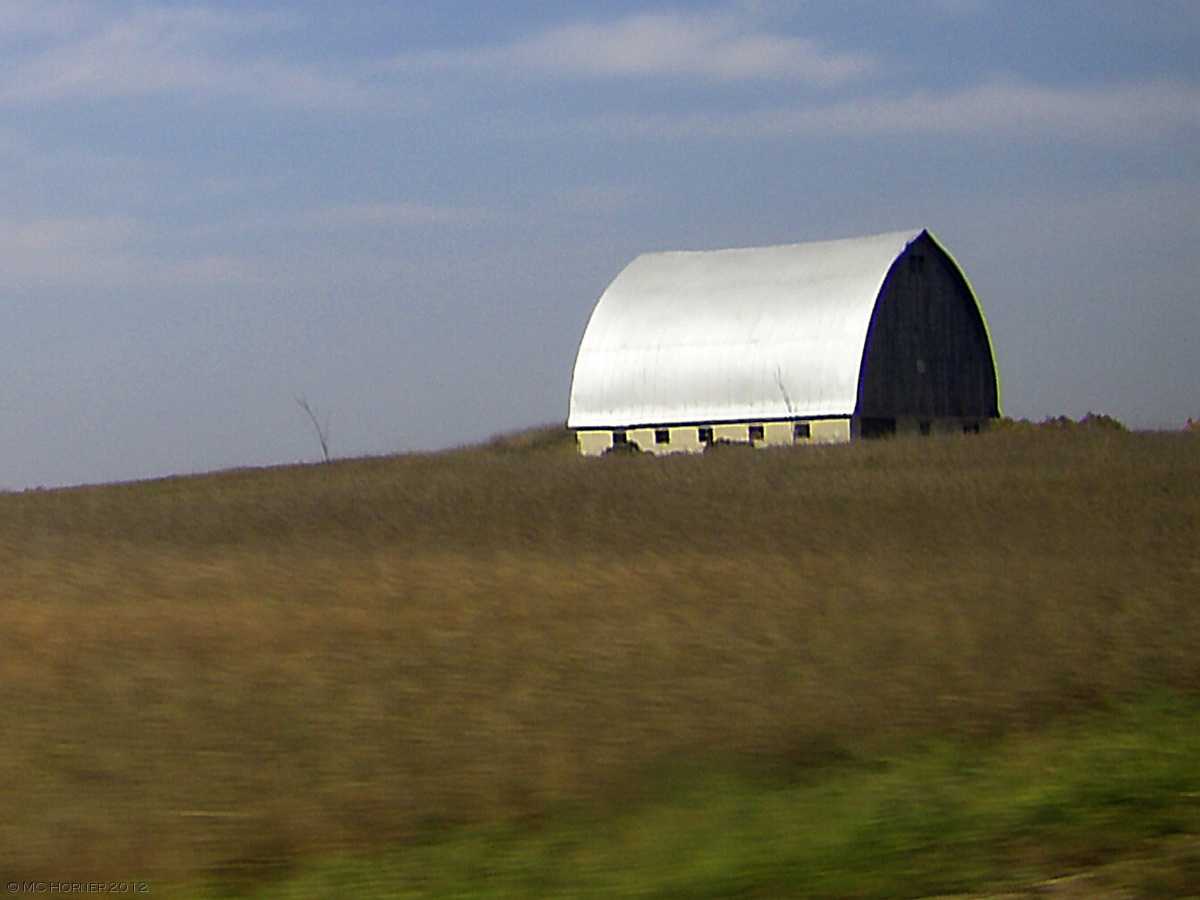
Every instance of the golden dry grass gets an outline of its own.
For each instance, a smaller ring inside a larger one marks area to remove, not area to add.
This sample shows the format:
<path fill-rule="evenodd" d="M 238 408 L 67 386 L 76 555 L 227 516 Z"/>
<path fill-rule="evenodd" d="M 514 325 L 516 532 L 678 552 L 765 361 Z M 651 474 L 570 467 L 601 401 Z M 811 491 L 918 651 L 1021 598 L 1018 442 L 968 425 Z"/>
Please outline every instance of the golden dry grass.
<path fill-rule="evenodd" d="M 543 815 L 561 803 L 619 798 L 671 760 L 718 760 L 792 767 L 896 745 L 932 733 L 989 733 L 1035 726 L 1058 713 L 1103 705 L 1153 684 L 1200 687 L 1200 441 L 1187 436 L 1064 432 L 996 434 L 686 458 L 580 460 L 545 438 L 497 441 L 489 448 L 0 497 L 0 873 L 14 880 L 157 876 L 288 866 L 314 853 L 402 842 L 439 823 Z"/>

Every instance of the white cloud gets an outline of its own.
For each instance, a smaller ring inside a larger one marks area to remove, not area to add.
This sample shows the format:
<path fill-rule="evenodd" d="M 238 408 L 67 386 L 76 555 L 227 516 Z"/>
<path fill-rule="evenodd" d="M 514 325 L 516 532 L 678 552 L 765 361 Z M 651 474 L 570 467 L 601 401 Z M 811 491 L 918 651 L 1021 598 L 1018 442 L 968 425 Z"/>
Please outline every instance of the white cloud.
<path fill-rule="evenodd" d="M 824 84 L 839 83 L 860 75 L 871 66 L 862 55 L 825 53 L 808 39 L 759 31 L 732 15 L 644 14 L 605 24 L 575 24 L 552 29 L 509 49 L 514 61 L 539 69 L 583 76 L 633 76 L 666 75 L 700 76 L 718 80 L 785 79 Z"/>
<path fill-rule="evenodd" d="M 548 29 L 503 47 L 415 54 L 395 59 L 391 67 L 398 70 L 519 71 L 582 78 L 661 76 L 699 77 L 716 81 L 759 79 L 789 80 L 821 85 L 839 84 L 858 77 L 872 69 L 874 62 L 864 54 L 827 52 L 808 39 L 761 30 L 752 19 L 731 14 L 652 13 L 636 15 L 605 23 L 579 22 Z"/>
<path fill-rule="evenodd" d="M 703 113 L 684 116 L 654 115 L 611 117 L 588 124 L 607 133 L 666 138 L 709 137 L 757 138 L 787 136 L 963 135 L 1069 139 L 1087 142 L 1143 142 L 1182 130 L 1200 128 L 1200 89 L 1182 83 L 1160 82 L 1074 89 L 1042 87 L 1009 80 L 1000 80 L 947 93 L 916 92 L 898 96 L 869 96 L 833 105 L 779 108 L 743 113 Z"/>
<path fill-rule="evenodd" d="M 293 20 L 269 13 L 232 13 L 200 7 L 138 8 L 124 17 L 104 21 L 74 20 L 61 12 L 55 19 L 26 17 L 27 27 L 53 32 L 57 42 L 38 50 L 25 52 L 25 56 L 0 80 L 0 99 L 10 102 L 49 101 L 82 98 L 113 98 L 175 92 L 251 98 L 270 103 L 312 104 L 343 103 L 356 99 L 361 89 L 351 80 L 265 56 L 239 56 L 231 50 L 235 41 L 292 26 Z M 60 34 L 71 23 L 70 35 Z"/>

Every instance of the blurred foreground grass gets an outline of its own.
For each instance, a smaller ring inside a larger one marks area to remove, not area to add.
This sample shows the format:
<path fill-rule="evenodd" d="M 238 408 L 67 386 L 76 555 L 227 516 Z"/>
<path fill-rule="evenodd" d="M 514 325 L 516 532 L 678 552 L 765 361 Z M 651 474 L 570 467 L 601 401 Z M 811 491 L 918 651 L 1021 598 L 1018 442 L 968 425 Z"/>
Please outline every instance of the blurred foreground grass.
<path fill-rule="evenodd" d="M 729 453 L 694 458 L 581 460 L 550 438 L 461 451 L 0 496 L 0 873 L 11 879 L 276 878 L 322 858 L 408 846 L 444 829 L 537 825 L 565 808 L 602 809 L 657 790 L 665 767 L 683 765 L 726 773 L 825 771 L 831 763 L 885 758 L 920 741 L 1003 739 L 1157 690 L 1200 691 L 1200 441 L 1177 435 L 1042 432 Z"/>
<path fill-rule="evenodd" d="M 1044 730 L 985 741 L 941 740 L 910 748 L 902 756 L 848 760 L 791 772 L 676 768 L 664 773 L 653 794 L 603 808 L 561 812 L 547 822 L 453 828 L 390 854 L 334 860 L 282 876 L 257 894 L 296 900 L 323 897 L 711 897 L 898 898 L 984 892 L 1011 896 L 1045 896 L 1058 890 L 1072 897 L 1187 897 L 1200 895 L 1200 697 L 1156 691 L 1107 713 L 1079 717 Z M 219 896 L 244 887 L 233 870 L 220 882 L 189 896 Z"/>

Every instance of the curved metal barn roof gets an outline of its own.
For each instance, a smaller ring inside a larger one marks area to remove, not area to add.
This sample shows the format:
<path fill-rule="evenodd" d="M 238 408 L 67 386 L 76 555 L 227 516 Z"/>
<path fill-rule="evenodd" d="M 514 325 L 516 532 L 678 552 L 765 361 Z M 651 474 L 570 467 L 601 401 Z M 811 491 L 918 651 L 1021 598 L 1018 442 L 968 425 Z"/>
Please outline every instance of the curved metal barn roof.
<path fill-rule="evenodd" d="M 851 415 L 855 409 L 861 363 L 874 307 L 892 263 L 925 231 L 916 230 L 851 239 L 758 248 L 640 254 L 612 282 L 598 301 L 584 334 L 574 370 L 568 424 L 571 428 L 606 428 L 645 425 Z"/>

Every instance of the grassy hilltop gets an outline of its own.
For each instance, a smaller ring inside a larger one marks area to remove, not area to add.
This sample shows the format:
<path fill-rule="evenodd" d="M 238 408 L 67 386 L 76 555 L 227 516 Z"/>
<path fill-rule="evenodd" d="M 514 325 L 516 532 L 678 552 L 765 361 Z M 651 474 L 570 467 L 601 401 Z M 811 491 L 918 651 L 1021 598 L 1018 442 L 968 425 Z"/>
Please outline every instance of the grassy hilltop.
<path fill-rule="evenodd" d="M 1200 714 L 1200 440 L 1188 436 L 1080 430 L 1032 431 L 683 457 L 578 459 L 563 433 L 550 429 L 465 450 L 0 496 L 0 873 L 10 880 L 131 878 L 274 879 L 343 853 L 393 852 L 466 827 L 506 822 L 535 835 L 566 811 L 627 809 L 682 771 L 767 774 L 784 782 L 896 758 L 937 741 L 982 748 L 1152 696 L 1192 733 Z M 1097 784 L 1098 807 L 1155 822 L 1153 837 L 1200 834 L 1200 765 L 1178 763 L 1153 810 L 1129 810 L 1146 789 Z M 1087 854 L 1065 837 L 1074 859 L 1034 850 L 1046 833 L 1022 823 L 1030 853 L 1009 842 L 1003 852 L 1048 873 L 1121 855 L 1121 843 L 1109 834 Z M 876 896 L 833 882 L 826 896 Z"/>

